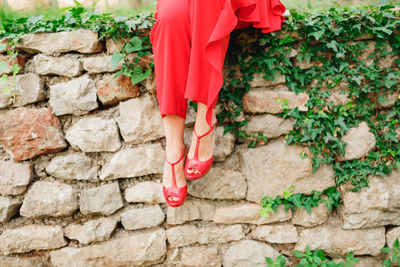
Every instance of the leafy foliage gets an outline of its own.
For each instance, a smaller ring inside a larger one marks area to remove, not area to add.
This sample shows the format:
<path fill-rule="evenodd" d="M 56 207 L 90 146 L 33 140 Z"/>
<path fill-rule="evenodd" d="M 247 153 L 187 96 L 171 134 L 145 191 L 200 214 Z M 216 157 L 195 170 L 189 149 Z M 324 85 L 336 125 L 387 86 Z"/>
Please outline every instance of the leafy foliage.
<path fill-rule="evenodd" d="M 262 73 L 265 79 L 273 80 L 278 73 L 285 75 L 285 85 L 296 93 L 308 93 L 307 111 L 303 111 L 298 108 L 289 109 L 284 99 L 278 102 L 283 105 L 283 112 L 275 114 L 284 118 L 293 117 L 296 121 L 292 130 L 285 137 L 287 144 L 309 146 L 311 155 L 304 154 L 299 156 L 311 158 L 313 173 L 323 164 L 333 165 L 336 185 L 321 192 L 314 191 L 307 195 L 299 193 L 284 197 L 278 196 L 274 198 L 266 196 L 261 200 L 262 208 L 259 213 L 267 217 L 269 212 L 277 211 L 277 205 L 284 204 L 285 210 L 303 207 L 310 213 L 312 207 L 324 202 L 330 210 L 341 203 L 340 193 L 336 188 L 342 184 L 351 184 L 351 190 L 355 192 L 368 185 L 368 175 L 386 176 L 400 166 L 399 159 L 400 144 L 396 134 L 399 128 L 399 113 L 400 103 L 398 99 L 391 110 L 377 106 L 388 101 L 385 96 L 393 93 L 398 94 L 400 74 L 398 57 L 394 62 L 395 68 L 384 63 L 390 59 L 400 55 L 399 18 L 399 10 L 386 1 L 378 5 L 355 9 L 331 9 L 327 12 L 315 14 L 299 14 L 292 10 L 292 14 L 283 25 L 282 31 L 269 34 L 260 34 L 258 30 L 251 28 L 237 32 L 233 32 L 227 58 L 228 65 L 239 65 L 241 70 L 231 70 L 221 91 L 219 120 L 226 122 L 225 131 L 235 132 L 240 142 L 249 140 L 249 148 L 265 144 L 265 140 L 246 132 L 247 121 L 235 119 L 243 113 L 242 96 L 250 90 L 250 82 L 257 73 Z M 339 154 L 345 156 L 346 143 L 340 139 L 350 128 L 358 126 L 361 121 L 365 121 L 376 138 L 376 148 L 360 159 L 338 161 Z M 331 99 L 333 90 L 348 94 L 345 103 L 334 103 Z M 294 59 L 288 57 L 293 51 L 298 51 Z M 247 40 L 256 40 L 250 44 Z M 243 32 L 247 35 L 244 39 Z"/>

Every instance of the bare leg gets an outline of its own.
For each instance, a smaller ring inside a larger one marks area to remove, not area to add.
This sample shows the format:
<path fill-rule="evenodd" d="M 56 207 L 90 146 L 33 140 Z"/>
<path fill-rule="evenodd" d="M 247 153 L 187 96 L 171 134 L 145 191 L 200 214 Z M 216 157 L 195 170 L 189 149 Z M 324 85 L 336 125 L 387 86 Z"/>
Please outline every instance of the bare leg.
<path fill-rule="evenodd" d="M 215 129 L 213 131 L 200 139 L 198 151 L 198 158 L 200 161 L 204 161 L 210 158 L 213 154 L 215 139 Z M 207 132 L 210 128 L 206 120 L 206 114 L 207 106 L 199 101 L 197 107 L 196 121 L 195 126 L 195 130 L 198 135 L 201 135 Z M 190 158 L 193 158 L 195 149 L 196 138 L 193 133 L 190 149 L 187 156 Z M 189 173 L 198 173 L 198 170 L 194 168 L 191 168 L 186 171 Z M 216 122 L 215 110 L 213 110 L 213 114 L 212 125 Z"/>
<path fill-rule="evenodd" d="M 167 114 L 162 118 L 165 130 L 166 136 L 166 156 L 169 162 L 173 163 L 177 161 L 181 156 L 183 152 L 184 147 L 184 143 L 183 139 L 184 133 L 185 120 L 180 116 L 171 114 Z M 183 187 L 186 183 L 186 178 L 184 174 L 184 160 L 181 160 L 178 164 L 174 165 L 174 168 L 176 180 L 176 187 Z M 172 172 L 171 165 L 165 162 L 164 166 L 163 179 L 163 185 L 169 189 L 172 185 Z M 179 200 L 174 197 L 169 197 L 173 200 Z"/>

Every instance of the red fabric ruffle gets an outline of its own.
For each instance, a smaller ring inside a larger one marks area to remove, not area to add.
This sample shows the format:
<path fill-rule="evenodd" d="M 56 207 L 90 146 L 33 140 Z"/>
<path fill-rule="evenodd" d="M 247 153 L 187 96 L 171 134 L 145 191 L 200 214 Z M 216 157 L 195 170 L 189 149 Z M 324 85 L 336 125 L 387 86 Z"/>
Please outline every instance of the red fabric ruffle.
<path fill-rule="evenodd" d="M 251 26 L 257 28 L 261 28 L 261 33 L 267 33 L 282 29 L 281 28 L 281 24 L 285 19 L 283 14 L 286 10 L 285 6 L 278 0 L 226 0 L 224 5 L 213 31 L 210 36 L 205 49 L 207 59 L 214 68 L 212 78 L 213 82 L 209 84 L 215 85 L 215 88 L 209 88 L 209 94 L 208 98 L 206 119 L 211 128 L 212 122 L 212 110 L 215 106 L 217 101 L 219 91 L 223 84 L 223 75 L 222 71 L 224 62 L 220 55 L 224 44 L 223 43 L 224 38 L 236 29 L 242 29 Z"/>

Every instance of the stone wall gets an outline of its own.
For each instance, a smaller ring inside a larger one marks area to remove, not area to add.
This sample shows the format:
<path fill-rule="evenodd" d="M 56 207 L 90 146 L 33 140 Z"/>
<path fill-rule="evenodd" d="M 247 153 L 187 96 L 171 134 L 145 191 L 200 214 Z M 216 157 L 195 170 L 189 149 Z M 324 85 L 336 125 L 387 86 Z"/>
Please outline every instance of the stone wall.
<path fill-rule="evenodd" d="M 295 191 L 307 194 L 335 185 L 332 166 L 323 164 L 314 175 L 310 159 L 300 157 L 302 152 L 308 153 L 308 147 L 285 145 L 284 135 L 293 128 L 294 121 L 273 115 L 282 110 L 275 100 L 281 98 L 290 99 L 290 106 L 306 110 L 307 94 L 294 94 L 285 85 L 285 76 L 279 76 L 272 82 L 257 76 L 252 82 L 252 88 L 242 99 L 249 123 L 247 129 L 251 132 L 262 132 L 270 139 L 267 144 L 253 148 L 238 142 L 231 133 L 224 134 L 223 126 L 218 126 L 213 168 L 207 176 L 197 181 L 188 181 L 188 199 L 180 208 L 171 208 L 165 203 L 162 193 L 162 177 L 165 141 L 164 130 L 155 96 L 154 75 L 133 87 L 128 77 L 112 78 L 122 66 L 111 67 L 111 54 L 122 45 L 111 40 L 98 43 L 97 34 L 87 30 L 78 30 L 70 32 L 30 34 L 23 36 L 17 47 L 21 50 L 15 62 L 23 68 L 16 78 L 15 104 L 10 104 L 6 95 L 0 95 L 0 216 L 1 220 L 0 251 L 0 266 L 266 266 L 265 257 L 276 258 L 280 253 L 287 255 L 287 266 L 298 264 L 291 250 L 304 250 L 307 244 L 312 250 L 321 248 L 330 256 L 340 261 L 351 249 L 361 260 L 357 266 L 380 266 L 385 256 L 379 249 L 392 243 L 400 234 L 400 171 L 396 169 L 389 178 L 370 177 L 370 188 L 363 188 L 361 193 L 343 192 L 344 206 L 331 211 L 323 204 L 312 208 L 311 216 L 304 209 L 285 212 L 282 206 L 269 217 L 262 217 L 258 212 L 261 207 L 259 202 L 263 196 L 277 196 L 290 185 L 295 185 Z M 341 160 L 361 157 L 375 147 L 375 137 L 364 122 L 346 134 L 346 155 Z M 189 106 L 186 124 L 185 143 L 189 147 L 196 113 Z M 347 97 L 333 90 L 332 100 L 338 103 Z M 399 94 L 394 94 L 386 107 L 393 106 Z M 0 62 L 9 58 L 2 50 Z M 305 68 L 310 66 L 301 62 L 296 62 Z M 290 59 L 295 61 L 295 50 Z M 395 64 L 392 59 L 384 64 Z M 11 67 L 4 72 L 11 74 Z"/>

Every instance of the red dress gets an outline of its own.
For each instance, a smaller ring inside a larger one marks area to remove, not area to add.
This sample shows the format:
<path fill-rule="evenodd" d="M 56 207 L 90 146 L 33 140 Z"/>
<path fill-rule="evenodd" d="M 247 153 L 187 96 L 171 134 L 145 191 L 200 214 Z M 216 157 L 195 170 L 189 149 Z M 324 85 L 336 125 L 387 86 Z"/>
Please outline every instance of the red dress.
<path fill-rule="evenodd" d="M 158 0 L 155 15 L 156 22 L 150 33 L 150 40 L 153 46 L 154 68 L 156 78 L 157 98 L 159 104 L 161 117 L 167 114 L 176 114 L 186 119 L 187 102 L 188 98 L 196 103 L 199 101 L 207 106 L 206 119 L 211 128 L 212 109 L 216 107 L 219 91 L 223 84 L 223 77 L 222 70 L 231 32 L 235 29 L 241 29 L 250 26 L 261 28 L 262 34 L 282 29 L 281 25 L 284 19 L 285 6 L 278 0 Z"/>

